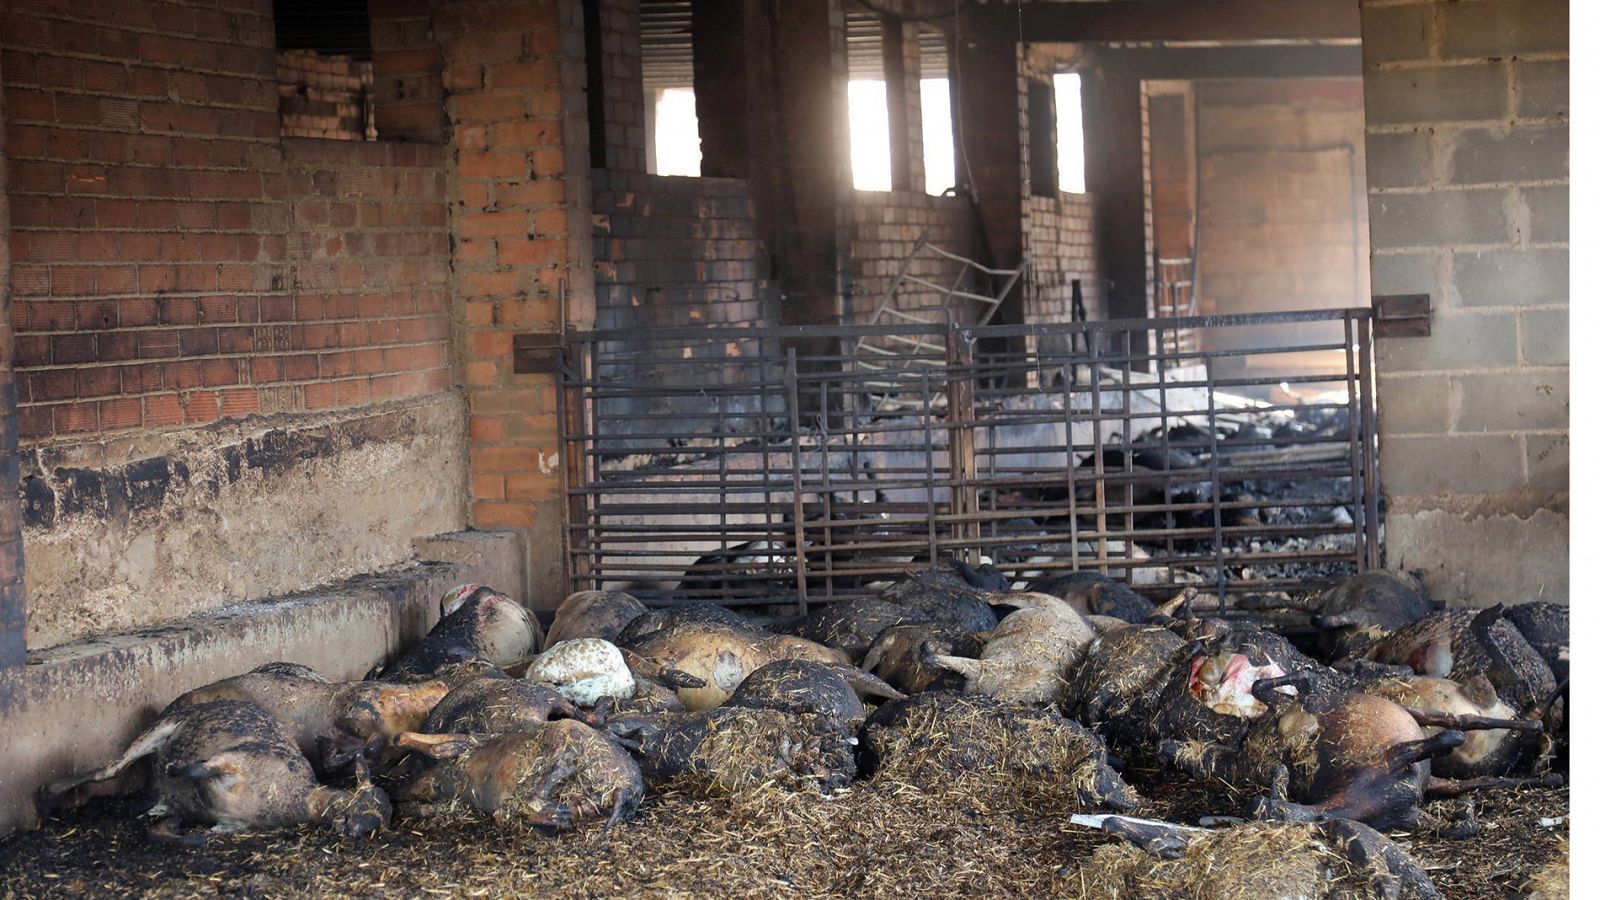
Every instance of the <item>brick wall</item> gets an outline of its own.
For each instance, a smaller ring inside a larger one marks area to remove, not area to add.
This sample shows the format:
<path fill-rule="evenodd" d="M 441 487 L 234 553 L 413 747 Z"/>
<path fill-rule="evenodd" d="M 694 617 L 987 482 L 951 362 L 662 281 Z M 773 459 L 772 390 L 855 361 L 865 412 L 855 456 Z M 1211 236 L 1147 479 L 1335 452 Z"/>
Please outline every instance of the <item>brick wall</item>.
<path fill-rule="evenodd" d="M 12 146 L 29 177 L 10 192 L 14 209 L 21 430 L 25 443 L 196 424 L 222 417 L 355 406 L 444 390 L 448 387 L 447 240 L 444 231 L 442 153 L 433 147 L 295 140 L 237 149 L 218 139 L 211 152 L 244 153 L 235 171 L 104 164 L 98 141 L 68 142 L 59 127 L 14 116 Z M 33 159 L 33 135 L 53 140 Z M 57 143 L 70 149 L 66 159 L 50 155 Z"/>
<path fill-rule="evenodd" d="M 449 252 L 444 195 L 443 148 L 432 145 L 295 140 L 285 141 L 285 199 L 289 206 L 288 262 L 294 320 L 256 329 L 250 346 L 248 382 L 272 398 L 270 408 L 318 410 L 412 397 L 446 390 L 450 388 Z M 271 304 L 287 313 L 286 302 Z"/>
<path fill-rule="evenodd" d="M 1028 219 L 1025 237 L 1031 268 L 1024 298 L 1025 320 L 1030 323 L 1069 322 L 1072 318 L 1072 280 L 1079 280 L 1089 320 L 1103 320 L 1107 317 L 1099 274 L 1094 217 L 1094 198 L 1088 194 L 1061 193 L 1055 197 L 1030 197 L 1028 205 Z M 1067 349 L 1062 341 L 1056 349 Z"/>
<path fill-rule="evenodd" d="M 1434 311 L 1431 337 L 1382 340 L 1377 344 L 1383 484 L 1387 503 L 1386 549 L 1389 565 L 1420 569 L 1435 594 L 1451 601 L 1483 604 L 1538 599 L 1566 602 L 1568 590 L 1568 64 L 1567 3 L 1557 0 L 1362 3 L 1373 291 L 1377 293 L 1430 293 Z"/>
<path fill-rule="evenodd" d="M 15 484 L 18 478 L 17 430 L 16 423 L 9 238 L 9 204 L 4 202 L 7 174 L 5 143 L 5 99 L 0 89 L 0 484 Z M 25 621 L 23 605 L 23 553 L 19 501 L 9 490 L 0 499 L 0 669 L 22 665 L 25 660 Z M 0 88 L 5 84 L 4 63 L 0 60 Z"/>
<path fill-rule="evenodd" d="M 377 135 L 370 98 L 373 78 L 371 61 L 358 61 L 349 55 L 327 55 L 311 50 L 280 50 L 277 55 L 279 106 L 283 136 L 354 140 L 375 140 Z"/>
<path fill-rule="evenodd" d="M 460 354 L 471 414 L 471 512 L 474 525 L 520 529 L 531 559 L 528 602 L 553 608 L 565 593 L 561 572 L 563 506 L 553 373 L 516 373 L 511 352 L 517 332 L 558 332 L 564 322 L 578 329 L 593 324 L 592 215 L 582 6 L 575 0 L 476 0 L 437 5 L 432 26 L 441 47 L 447 115 L 451 124 L 447 167 L 452 243 L 451 288 L 461 311 Z"/>
<path fill-rule="evenodd" d="M 5 125 L 20 429 L 30 504 L 24 540 L 38 579 L 29 586 L 29 643 L 58 642 L 96 628 L 125 627 L 266 592 L 292 590 L 408 557 L 415 529 L 460 527 L 464 507 L 453 478 L 455 435 L 430 435 L 438 483 L 411 480 L 402 451 L 380 454 L 451 418 L 448 288 L 449 262 L 442 147 L 282 138 L 271 3 L 198 1 L 102 8 L 24 0 L 8 6 L 0 26 L 5 76 Z M 315 451 L 272 469 L 263 483 L 243 477 L 255 464 L 201 472 L 266 431 L 296 434 L 301 419 L 316 421 Z M 294 506 L 343 495 L 321 477 L 354 486 L 370 475 L 385 486 L 361 488 L 362 510 L 344 503 L 339 517 Z M 431 409 L 375 425 L 370 405 L 401 400 Z M 123 489 L 160 471 L 172 477 L 172 489 L 125 497 Z M 233 503 L 259 510 L 247 528 L 213 520 Z"/>
<path fill-rule="evenodd" d="M 856 191 L 852 212 L 854 223 L 850 244 L 852 296 L 848 298 L 847 319 L 860 323 L 868 322 L 897 276 L 920 235 L 926 233 L 930 244 L 961 255 L 971 256 L 970 229 L 965 201 L 955 198 L 933 197 L 921 190 L 884 192 Z M 951 285 L 960 273 L 960 264 L 923 250 L 917 256 L 909 273 L 939 285 Z M 911 283 L 904 283 L 893 302 L 894 308 L 909 311 L 926 308 L 942 308 L 946 300 L 939 292 Z M 968 303 L 960 302 L 957 306 L 959 322 L 970 323 L 977 312 Z M 944 322 L 942 311 L 928 313 L 937 322 Z M 883 319 L 882 324 L 895 324 L 895 319 Z"/>
<path fill-rule="evenodd" d="M 600 132 L 603 136 L 604 168 L 617 171 L 646 172 L 645 106 L 640 45 L 639 0 L 599 0 L 598 5 L 598 33 L 590 43 L 600 47 L 599 70 L 603 73 L 599 93 Z"/>

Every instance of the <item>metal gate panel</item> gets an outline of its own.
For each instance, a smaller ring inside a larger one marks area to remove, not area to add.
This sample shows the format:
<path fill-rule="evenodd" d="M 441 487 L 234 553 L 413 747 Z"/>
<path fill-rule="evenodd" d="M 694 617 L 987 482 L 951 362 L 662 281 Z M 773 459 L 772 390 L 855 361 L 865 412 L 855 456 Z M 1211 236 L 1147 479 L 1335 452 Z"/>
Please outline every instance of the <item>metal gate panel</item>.
<path fill-rule="evenodd" d="M 1303 591 L 1380 563 L 1370 309 L 970 328 L 909 325 L 586 332 L 571 336 L 561 367 L 563 446 L 568 497 L 567 570 L 573 588 L 625 587 L 647 602 L 799 603 L 861 595 L 933 558 L 992 559 L 1017 582 L 1079 569 L 1109 573 L 1159 597 L 1191 584 L 1218 597 Z M 848 351 L 865 340 L 894 341 L 911 351 L 865 365 Z M 1321 330 L 1293 345 L 1252 346 L 1251 333 L 1280 334 L 1288 323 Z M 1199 349 L 1167 339 L 1174 328 L 1208 336 Z"/>

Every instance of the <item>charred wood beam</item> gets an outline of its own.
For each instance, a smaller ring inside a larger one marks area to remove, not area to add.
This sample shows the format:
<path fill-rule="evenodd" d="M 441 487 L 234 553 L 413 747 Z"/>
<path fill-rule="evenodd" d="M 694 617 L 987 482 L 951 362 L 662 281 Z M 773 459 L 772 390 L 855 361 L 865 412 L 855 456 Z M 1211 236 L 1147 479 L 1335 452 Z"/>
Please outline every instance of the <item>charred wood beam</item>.
<path fill-rule="evenodd" d="M 1276 78 L 1357 77 L 1362 73 L 1361 49 L 1359 45 L 1317 46 L 1187 47 L 1165 48 L 1095 48 L 1095 59 L 1098 65 L 1145 79 L 1174 80 Z"/>
<path fill-rule="evenodd" d="M 1357 3 L 1352 0 L 1212 0 L 1203 3 L 1190 0 L 1144 0 L 1134 3 L 1022 3 L 1019 12 L 1008 3 L 1003 6 L 1004 15 L 1017 18 L 1019 36 L 1023 42 L 1189 41 L 1320 40 L 1360 38 L 1360 23 Z"/>

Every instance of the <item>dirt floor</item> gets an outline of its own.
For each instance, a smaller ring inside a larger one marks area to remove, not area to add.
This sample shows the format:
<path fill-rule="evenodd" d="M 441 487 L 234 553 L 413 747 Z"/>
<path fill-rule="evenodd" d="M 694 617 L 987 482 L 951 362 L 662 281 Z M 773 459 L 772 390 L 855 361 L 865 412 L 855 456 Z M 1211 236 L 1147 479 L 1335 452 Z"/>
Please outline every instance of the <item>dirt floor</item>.
<path fill-rule="evenodd" d="M 0 843 L 0 898 L 59 896 L 502 896 L 857 896 L 978 894 L 1079 897 L 1072 868 L 1108 838 L 1048 809 L 1015 809 L 982 788 L 939 792 L 893 782 L 861 784 L 833 799 L 769 789 L 739 800 L 700 800 L 681 794 L 651 795 L 635 819 L 604 835 L 596 824 L 562 836 L 494 822 L 399 818 L 393 827 L 369 840 L 347 840 L 307 828 L 219 838 L 203 849 L 178 849 L 149 841 L 135 803 L 102 801 Z M 1568 791 L 1561 789 L 1493 793 L 1474 800 L 1482 832 L 1474 839 L 1449 841 L 1427 831 L 1393 835 L 1422 861 L 1448 898 L 1500 898 L 1518 895 L 1526 879 L 1559 853 L 1567 833 Z M 1177 783 L 1158 773 L 1127 773 L 1148 801 L 1137 815 L 1191 822 L 1205 814 L 1242 814 L 1249 800 L 1216 783 Z M 1539 818 L 1561 820 L 1544 827 Z"/>

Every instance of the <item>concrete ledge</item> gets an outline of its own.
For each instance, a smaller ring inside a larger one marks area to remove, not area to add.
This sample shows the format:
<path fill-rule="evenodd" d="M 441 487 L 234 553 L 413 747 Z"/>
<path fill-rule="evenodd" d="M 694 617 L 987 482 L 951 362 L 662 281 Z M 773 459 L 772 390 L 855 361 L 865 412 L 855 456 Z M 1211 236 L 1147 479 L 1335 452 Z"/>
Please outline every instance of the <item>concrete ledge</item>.
<path fill-rule="evenodd" d="M 303 663 L 336 680 L 360 678 L 377 660 L 419 639 L 438 617 L 438 598 L 451 587 L 465 581 L 512 586 L 524 583 L 521 541 L 510 532 L 459 532 L 418 540 L 416 559 L 399 567 L 280 598 L 232 605 L 173 625 L 93 638 L 31 654 L 27 666 L 0 670 L 0 835 L 36 824 L 33 795 L 38 786 L 63 775 L 109 762 L 173 698 L 191 689 L 277 659 Z"/>

